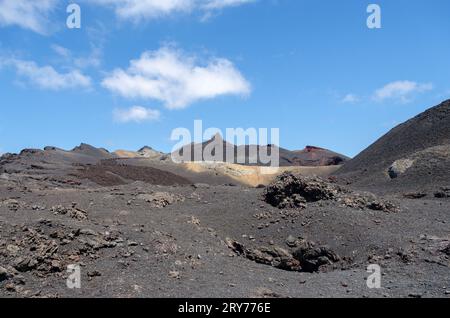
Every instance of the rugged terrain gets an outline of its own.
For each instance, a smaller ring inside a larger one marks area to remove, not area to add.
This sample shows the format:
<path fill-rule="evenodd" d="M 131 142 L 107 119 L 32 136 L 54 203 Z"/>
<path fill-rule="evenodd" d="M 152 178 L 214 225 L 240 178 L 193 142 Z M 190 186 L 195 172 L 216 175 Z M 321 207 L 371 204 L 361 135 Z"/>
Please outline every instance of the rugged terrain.
<path fill-rule="evenodd" d="M 267 179 L 255 177 L 259 167 L 204 163 L 174 164 L 164 155 L 146 147 L 137 152 L 110 153 L 84 144 L 70 151 L 49 147 L 43 150 L 25 150 L 18 154 L 7 154 L 0 158 L 0 297 L 450 297 L 450 224 L 449 133 L 450 103 L 446 102 L 395 129 L 356 158 L 339 167 L 286 167 Z M 66 287 L 67 265 L 81 264 L 81 289 L 70 289 Z M 370 264 L 380 265 L 382 275 L 380 289 L 369 289 L 366 284 Z"/>

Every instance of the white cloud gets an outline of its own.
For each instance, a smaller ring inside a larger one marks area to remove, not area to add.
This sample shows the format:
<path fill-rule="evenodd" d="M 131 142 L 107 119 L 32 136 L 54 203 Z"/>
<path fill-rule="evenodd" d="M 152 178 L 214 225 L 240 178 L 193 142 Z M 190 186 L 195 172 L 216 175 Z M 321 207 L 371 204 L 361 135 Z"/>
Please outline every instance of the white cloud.
<path fill-rule="evenodd" d="M 94 46 L 88 56 L 75 56 L 72 51 L 66 48 L 56 44 L 53 44 L 51 47 L 54 52 L 64 59 L 66 63 L 71 65 L 75 65 L 75 67 L 83 69 L 89 67 L 99 67 L 103 61 L 101 59 L 103 54 L 102 49 Z"/>
<path fill-rule="evenodd" d="M 204 13 L 220 10 L 229 7 L 241 5 L 256 1 L 257 0 L 92 0 L 92 2 L 102 5 L 113 7 L 116 13 L 120 18 L 138 21 L 142 19 L 149 19 L 167 16 L 176 13 L 189 13 L 195 10 L 201 11 Z"/>
<path fill-rule="evenodd" d="M 222 9 L 228 7 L 238 6 L 242 5 L 256 1 L 257 0 L 205 0 L 207 1 L 203 1 L 203 8 L 209 10 L 213 10 Z"/>
<path fill-rule="evenodd" d="M 113 112 L 114 119 L 118 122 L 122 123 L 135 122 L 139 123 L 146 121 L 154 121 L 160 119 L 160 111 L 142 107 L 143 106 L 135 106 L 128 109 L 115 109 Z"/>
<path fill-rule="evenodd" d="M 58 1 L 54 0 L 0 0 L 0 26 L 11 26 L 15 25 L 25 29 L 28 29 L 41 34 L 48 34 L 48 17 L 51 12 L 56 6 Z"/>
<path fill-rule="evenodd" d="M 71 56 L 71 51 L 68 49 L 59 45 L 55 44 L 54 43 L 51 47 L 53 51 L 62 57 L 67 58 Z"/>
<path fill-rule="evenodd" d="M 431 83 L 419 83 L 411 81 L 396 81 L 387 84 L 383 87 L 377 90 L 374 94 L 373 98 L 377 101 L 383 101 L 387 99 L 391 99 L 398 100 L 403 103 L 407 103 L 412 99 L 414 95 L 432 90 L 434 85 Z"/>
<path fill-rule="evenodd" d="M 195 11 L 199 11 L 206 15 L 230 7 L 238 6 L 253 2 L 258 0 L 88 0 L 82 0 L 87 4 L 95 4 L 114 8 L 116 15 L 123 19 L 128 20 L 137 21 L 162 17 L 169 16 L 176 13 L 190 13 Z M 0 0 L 0 26 L 18 26 L 44 35 L 49 33 L 50 25 L 49 16 L 59 5 L 58 0 Z"/>
<path fill-rule="evenodd" d="M 91 86 L 91 78 L 83 74 L 78 70 L 74 70 L 64 73 L 60 73 L 51 66 L 39 66 L 33 61 L 28 61 L 16 59 L 10 59 L 5 62 L 5 64 L 11 66 L 16 69 L 17 74 L 21 77 L 24 78 L 34 85 L 42 89 L 57 90 L 75 88 L 87 88 Z"/>
<path fill-rule="evenodd" d="M 178 12 L 188 12 L 192 10 L 194 4 L 194 0 L 93 0 L 94 3 L 114 7 L 116 13 L 120 18 L 127 19 L 131 19 L 154 18 L 167 15 Z"/>
<path fill-rule="evenodd" d="M 127 98 L 136 98 L 156 100 L 163 102 L 168 109 L 182 109 L 199 100 L 211 99 L 223 95 L 248 95 L 251 90 L 250 85 L 232 63 L 226 59 L 215 58 L 205 63 L 197 64 L 197 57 L 189 56 L 178 50 L 166 46 L 156 51 L 143 53 L 139 60 L 131 60 L 128 70 L 116 69 L 102 81 L 102 85 L 111 91 Z"/>
<path fill-rule="evenodd" d="M 102 59 L 103 53 L 102 49 L 101 49 L 97 47 L 93 47 L 89 55 L 87 56 L 74 58 L 74 62 L 73 60 L 74 65 L 80 68 L 95 67 L 99 67 L 102 63 Z"/>
<path fill-rule="evenodd" d="M 344 103 L 350 103 L 350 104 L 359 102 L 360 100 L 360 99 L 357 95 L 353 94 L 348 94 L 342 98 L 341 102 Z"/>

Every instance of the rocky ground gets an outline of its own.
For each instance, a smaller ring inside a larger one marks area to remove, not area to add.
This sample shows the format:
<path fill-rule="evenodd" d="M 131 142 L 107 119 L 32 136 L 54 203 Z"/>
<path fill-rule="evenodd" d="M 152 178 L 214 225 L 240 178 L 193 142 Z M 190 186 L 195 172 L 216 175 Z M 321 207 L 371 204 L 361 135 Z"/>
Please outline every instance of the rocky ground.
<path fill-rule="evenodd" d="M 257 185 L 253 167 L 230 167 L 201 169 L 197 166 L 177 165 L 150 148 L 143 148 L 136 158 L 130 153 L 126 158 L 83 144 L 69 152 L 49 146 L 43 150 L 27 149 L 18 154 L 6 154 L 0 158 L 0 297 L 450 297 L 450 101 L 446 101 L 394 129 L 355 158 L 340 167 L 287 170 L 268 185 Z M 81 267 L 81 288 L 67 288 L 68 268 Z M 369 269 L 381 268 L 381 288 L 368 288 Z"/>
<path fill-rule="evenodd" d="M 5 297 L 398 297 L 450 297 L 450 273 L 449 198 L 429 196 L 420 198 L 397 195 L 380 197 L 336 184 L 333 180 L 286 175 L 267 188 L 253 188 L 235 185 L 182 184 L 161 186 L 138 181 L 115 186 L 101 186 L 86 179 L 61 178 L 56 182 L 29 171 L 25 174 L 3 174 L 0 183 L 0 296 Z M 371 264 L 379 264 L 382 270 L 382 289 L 369 289 L 366 284 L 367 268 Z M 81 289 L 69 289 L 66 285 L 69 264 L 81 264 Z"/>

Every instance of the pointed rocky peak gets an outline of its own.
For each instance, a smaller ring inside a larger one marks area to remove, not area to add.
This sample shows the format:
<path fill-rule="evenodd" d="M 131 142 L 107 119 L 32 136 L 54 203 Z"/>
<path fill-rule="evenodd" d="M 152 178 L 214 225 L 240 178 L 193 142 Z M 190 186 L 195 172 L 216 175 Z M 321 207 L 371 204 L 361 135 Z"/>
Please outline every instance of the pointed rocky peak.
<path fill-rule="evenodd" d="M 90 145 L 85 143 L 81 143 L 80 145 L 72 149 L 73 152 L 80 152 L 88 150 L 92 150 L 96 149 L 96 148 Z"/>
<path fill-rule="evenodd" d="M 219 133 L 216 133 L 214 136 L 213 135 L 209 141 L 210 142 L 224 142 L 223 136 Z"/>
<path fill-rule="evenodd" d="M 71 150 L 71 152 L 84 155 L 91 156 L 97 158 L 108 158 L 115 157 L 109 151 L 103 148 L 97 148 L 88 144 L 84 143 L 83 143 Z"/>
<path fill-rule="evenodd" d="M 146 146 L 142 147 L 142 148 L 138 150 L 138 153 L 150 151 L 155 151 L 152 147 Z"/>
<path fill-rule="evenodd" d="M 309 152 L 322 151 L 326 149 L 324 149 L 319 147 L 313 146 L 308 145 L 308 147 L 307 145 L 304 150 L 305 152 Z"/>

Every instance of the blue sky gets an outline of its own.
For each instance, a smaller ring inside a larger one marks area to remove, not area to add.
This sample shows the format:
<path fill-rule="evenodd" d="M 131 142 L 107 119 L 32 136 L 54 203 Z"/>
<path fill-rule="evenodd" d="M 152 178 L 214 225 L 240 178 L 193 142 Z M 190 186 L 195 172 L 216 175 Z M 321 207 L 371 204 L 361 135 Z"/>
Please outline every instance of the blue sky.
<path fill-rule="evenodd" d="M 450 2 L 446 0 L 347 1 L 257 0 L 140 0 L 74 0 L 81 8 L 81 29 L 69 29 L 66 25 L 68 1 L 44 0 L 0 0 L 0 152 L 17 152 L 24 148 L 41 148 L 48 145 L 69 149 L 83 142 L 110 149 L 137 149 L 146 145 L 168 152 L 176 142 L 170 141 L 171 131 L 179 126 L 193 129 L 194 120 L 202 118 L 204 127 L 231 128 L 280 128 L 280 145 L 290 149 L 301 149 L 307 145 L 316 145 L 354 156 L 396 125 L 450 97 L 450 18 Z M 366 24 L 367 6 L 375 2 L 381 7 L 382 29 L 369 29 Z"/>

